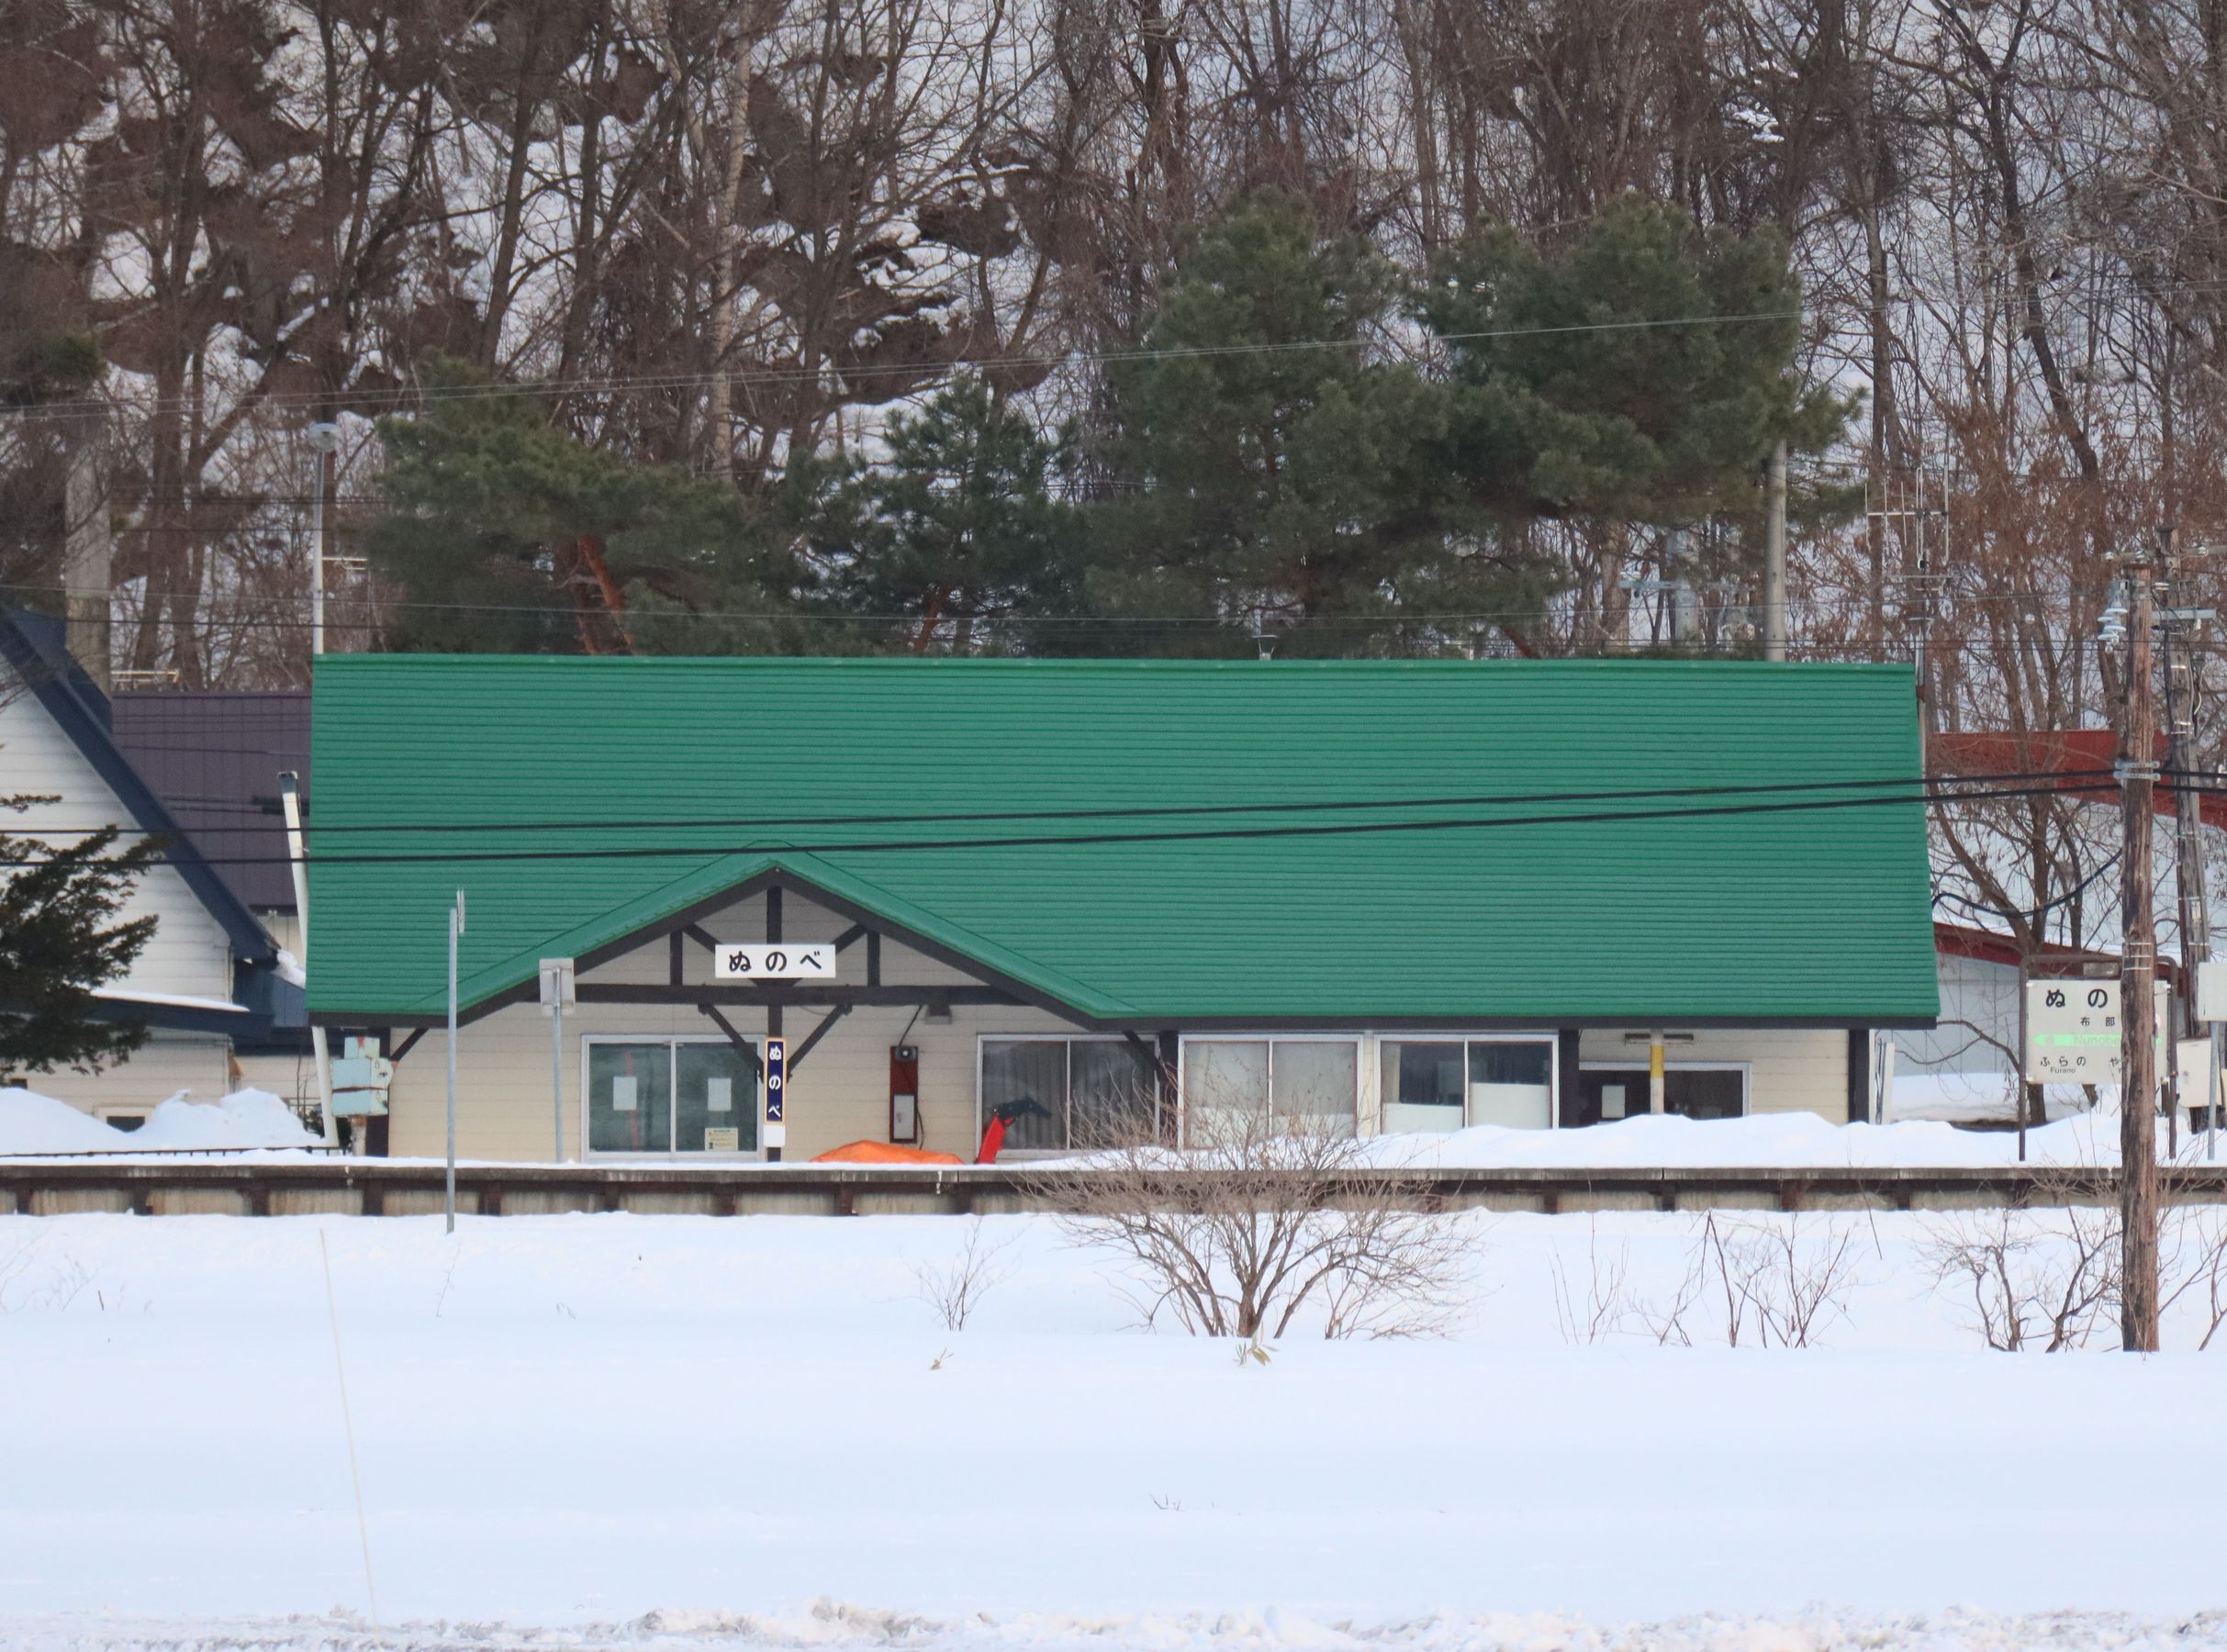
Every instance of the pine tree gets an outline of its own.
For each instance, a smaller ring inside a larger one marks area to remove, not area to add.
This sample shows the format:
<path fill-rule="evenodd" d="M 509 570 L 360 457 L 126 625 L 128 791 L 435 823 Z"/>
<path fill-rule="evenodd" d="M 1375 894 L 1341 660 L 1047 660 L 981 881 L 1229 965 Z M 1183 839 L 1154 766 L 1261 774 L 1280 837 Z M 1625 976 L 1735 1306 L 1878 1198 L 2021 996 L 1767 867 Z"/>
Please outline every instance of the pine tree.
<path fill-rule="evenodd" d="M 387 645 L 465 652 L 712 653 L 776 649 L 789 640 L 779 620 L 796 580 L 791 559 L 762 511 L 730 486 L 589 446 L 558 426 L 534 395 L 438 358 L 425 374 L 426 406 L 414 417 L 382 419 L 379 429 L 388 463 L 379 480 L 387 509 L 366 529 L 365 546 L 375 571 L 405 592 Z"/>
<path fill-rule="evenodd" d="M 1380 646 L 1399 623 L 1403 595 L 1450 572 L 1450 551 L 1437 525 L 1437 484 L 1416 467 L 1422 443 L 1443 421 L 1442 398 L 1408 366 L 1381 358 L 1381 333 L 1400 297 L 1395 273 L 1360 238 L 1321 236 L 1304 199 L 1271 192 L 1243 202 L 1186 247 L 1135 360 L 1116 361 L 1109 375 L 1116 432 L 1105 453 L 1111 500 L 1102 510 L 1092 592 L 1104 604 L 1131 615 L 1168 615 L 1167 628 L 1126 632 L 1139 646 L 1219 652 L 1244 646 L 1249 631 L 1274 631 L 1287 652 L 1362 653 Z"/>
<path fill-rule="evenodd" d="M 1023 412 L 996 401 L 981 380 L 966 376 L 929 400 L 918 413 L 893 420 L 881 461 L 833 471 L 811 521 L 811 549 L 825 567 L 830 597 L 852 613 L 896 622 L 861 631 L 918 653 L 935 646 L 1024 652 L 1036 645 L 1057 648 L 1067 627 L 1032 625 L 1016 632 L 1000 623 L 1016 613 L 1042 620 L 1072 619 L 1080 600 L 1080 548 L 1078 513 L 1052 497 L 1052 484 L 1069 460 L 1069 437 L 1046 438 Z"/>
<path fill-rule="evenodd" d="M 1805 387 L 1794 365 L 1800 332 L 1800 291 L 1782 241 L 1768 232 L 1745 237 L 1699 227 L 1680 208 L 1628 196 L 1612 205 L 1567 249 L 1551 252 L 1500 226 L 1463 241 L 1439 261 L 1417 308 L 1451 362 L 1449 400 L 1436 462 L 1459 483 L 1464 502 L 1489 519 L 1514 521 L 1581 516 L 1662 526 L 1687 526 L 1713 514 L 1752 515 L 1757 468 L 1780 439 L 1799 452 L 1821 450 L 1839 430 L 1849 406 L 1826 391 Z"/>
<path fill-rule="evenodd" d="M 118 850 L 118 830 L 108 828 L 65 843 L 51 843 L 39 837 L 0 833 L 0 1075 L 47 1072 L 65 1066 L 88 1074 L 140 1047 L 148 1034 L 143 1023 L 96 1018 L 95 990 L 127 972 L 152 936 L 158 921 L 152 916 L 115 921 L 137 878 L 155 860 L 159 846 L 150 840 Z M 17 812 L 52 798 L 0 797 L 0 809 Z"/>

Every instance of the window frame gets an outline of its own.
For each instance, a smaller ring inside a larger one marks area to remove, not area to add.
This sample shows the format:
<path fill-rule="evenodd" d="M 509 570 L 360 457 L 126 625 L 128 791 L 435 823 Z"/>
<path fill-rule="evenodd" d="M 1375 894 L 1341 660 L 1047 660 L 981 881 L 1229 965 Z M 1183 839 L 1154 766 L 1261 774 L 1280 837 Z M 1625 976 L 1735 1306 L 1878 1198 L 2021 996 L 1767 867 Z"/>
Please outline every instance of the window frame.
<path fill-rule="evenodd" d="M 1466 1081 L 1469 1045 L 1482 1044 L 1546 1044 L 1549 1048 L 1549 1131 L 1561 1129 L 1560 1103 L 1562 1092 L 1561 1040 L 1558 1032 L 1550 1031 L 1531 1032 L 1505 1031 L 1475 1032 L 1427 1030 L 1378 1032 L 1370 1035 L 1374 1055 L 1374 1135 L 1416 1133 L 1391 1133 L 1384 1126 L 1385 1108 L 1391 1103 L 1382 1088 L 1382 1046 L 1386 1044 L 1459 1044 L 1464 1046 L 1463 1055 L 1465 1077 L 1461 1129 L 1471 1128 L 1469 1087 Z"/>
<path fill-rule="evenodd" d="M 1270 1105 L 1274 1106 L 1274 1047 L 1277 1043 L 1346 1044 L 1354 1049 L 1355 1084 L 1353 1104 L 1354 1134 L 1360 1137 L 1367 1116 L 1362 1108 L 1368 1093 L 1368 1055 L 1371 1053 L 1372 1036 L 1365 1032 L 1291 1032 L 1231 1030 L 1179 1033 L 1176 1069 L 1177 1142 L 1182 1149 L 1190 1148 L 1188 1080 L 1190 1045 L 1193 1043 L 1265 1043 L 1269 1047 L 1265 1079 Z"/>
<path fill-rule="evenodd" d="M 1131 1040 L 1120 1033 L 1081 1032 L 984 1032 L 975 1034 L 974 1090 L 975 1111 L 974 1141 L 979 1144 L 987 1126 L 984 1095 L 985 1054 L 987 1043 L 1015 1044 L 1058 1043 L 1067 1047 L 1063 1050 L 1063 1134 L 1067 1144 L 1057 1148 L 1008 1147 L 1000 1155 L 1019 1160 L 1061 1156 L 1079 1151 L 1072 1145 L 1072 1045 L 1078 1043 L 1130 1045 Z M 1163 1126 L 1163 1110 L 1157 1078 L 1154 1087 L 1154 1129 L 1157 1135 Z M 1140 1055 L 1140 1061 L 1156 1065 L 1157 1055 L 1150 1053 Z"/>
<path fill-rule="evenodd" d="M 1692 1058 L 1673 1060 L 1665 1058 L 1664 1071 L 1739 1072 L 1741 1081 L 1740 1119 L 1752 1117 L 1752 1062 L 1748 1060 Z M 1650 1064 L 1645 1061 L 1614 1060 L 1588 1061 L 1581 1059 L 1578 1071 L 1604 1071 L 1650 1073 Z M 1646 1111 L 1635 1113 L 1627 1111 L 1626 1118 L 1657 1116 Z M 1675 1116 L 1666 1111 L 1662 1116 Z M 1623 1121 L 1600 1121 L 1605 1123 Z"/>
<path fill-rule="evenodd" d="M 758 1147 L 730 1152 L 683 1151 L 675 1139 L 678 1103 L 677 1048 L 683 1044 L 712 1044 L 732 1047 L 733 1042 L 722 1034 L 585 1033 L 578 1038 L 578 1095 L 576 1143 L 581 1163 L 591 1161 L 647 1164 L 702 1162 L 711 1163 L 764 1162 L 764 1124 L 762 1111 L 757 1122 Z M 664 1044 L 667 1054 L 667 1134 L 671 1144 L 662 1151 L 602 1149 L 590 1147 L 591 1046 Z M 763 1108 L 763 1040 L 747 1036 L 744 1040 L 758 1061 L 759 1109 Z"/>

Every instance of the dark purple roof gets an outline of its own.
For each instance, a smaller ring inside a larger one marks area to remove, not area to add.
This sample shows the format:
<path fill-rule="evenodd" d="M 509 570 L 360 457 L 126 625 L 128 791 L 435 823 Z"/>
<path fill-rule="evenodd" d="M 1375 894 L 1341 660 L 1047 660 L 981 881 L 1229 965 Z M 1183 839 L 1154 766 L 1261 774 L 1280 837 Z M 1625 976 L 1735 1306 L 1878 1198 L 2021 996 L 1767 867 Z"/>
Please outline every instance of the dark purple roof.
<path fill-rule="evenodd" d="M 306 803 L 309 787 L 310 697 L 307 691 L 237 692 L 133 691 L 117 694 L 112 699 L 112 732 L 116 742 L 211 863 L 217 874 L 251 909 L 292 910 L 296 904 L 279 804 L 279 773 L 289 769 L 300 775 Z M 245 859 L 267 864 L 224 864 Z"/>

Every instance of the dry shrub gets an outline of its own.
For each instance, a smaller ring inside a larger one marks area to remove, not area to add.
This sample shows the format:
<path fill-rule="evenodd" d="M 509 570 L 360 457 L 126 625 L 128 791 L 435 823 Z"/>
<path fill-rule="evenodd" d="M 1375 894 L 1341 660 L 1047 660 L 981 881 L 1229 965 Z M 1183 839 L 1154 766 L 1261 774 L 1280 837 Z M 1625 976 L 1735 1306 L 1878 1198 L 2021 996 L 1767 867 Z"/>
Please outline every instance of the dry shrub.
<path fill-rule="evenodd" d="M 1220 1109 L 1209 1140 L 1181 1152 L 1147 1141 L 1115 1147 L 1034 1177 L 1035 1198 L 1057 1215 L 1072 1243 L 1112 1251 L 1126 1258 L 1129 1299 L 1147 1325 L 1167 1317 L 1192 1334 L 1259 1339 L 1286 1336 L 1310 1305 L 1320 1311 L 1326 1337 L 1421 1335 L 1442 1329 L 1456 1305 L 1472 1245 L 1460 1220 L 1416 1208 L 1395 1177 L 1371 1166 L 1366 1144 L 1331 1122 L 1253 1110 Z"/>
<path fill-rule="evenodd" d="M 1862 1282 L 1855 1267 L 1854 1226 L 1841 1218 L 1817 1222 L 1801 1215 L 1750 1220 L 1722 1218 L 1713 1211 L 1705 1215 L 1679 1289 L 1668 1303 L 1641 1306 L 1637 1314 L 1660 1345 L 1692 1345 L 1693 1336 L 1685 1320 L 1709 1301 L 1722 1314 L 1727 1345 L 1809 1347 L 1832 1323 L 1846 1318 L 1848 1299 Z"/>
<path fill-rule="evenodd" d="M 2118 1294 L 2121 1226 L 2115 1210 L 2069 1204 L 2046 1213 L 2004 1208 L 1958 1213 L 1929 1221 L 1919 1252 L 1937 1287 L 1958 1294 L 1968 1306 L 1968 1324 L 1991 1348 L 2014 1352 L 2033 1349 L 2058 1352 L 2087 1347 L 2097 1333 L 2111 1324 Z"/>
<path fill-rule="evenodd" d="M 958 1253 L 947 1264 L 922 1264 L 915 1266 L 916 1295 L 930 1306 L 944 1329 L 961 1332 L 986 1295 L 1011 1278 L 1012 1269 L 1004 1258 L 1013 1241 L 1008 1239 L 990 1245 L 984 1243 L 983 1218 L 977 1215 L 968 1218 L 966 1237 Z"/>

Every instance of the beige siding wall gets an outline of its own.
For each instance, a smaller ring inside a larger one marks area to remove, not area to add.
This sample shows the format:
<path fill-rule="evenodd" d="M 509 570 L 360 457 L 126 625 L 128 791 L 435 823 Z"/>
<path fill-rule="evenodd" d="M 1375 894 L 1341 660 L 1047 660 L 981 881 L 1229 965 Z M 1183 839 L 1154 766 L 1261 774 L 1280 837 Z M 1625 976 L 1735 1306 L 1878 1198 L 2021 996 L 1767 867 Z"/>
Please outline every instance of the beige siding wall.
<path fill-rule="evenodd" d="M 195 1101 L 214 1102 L 230 1091 L 229 1040 L 208 1036 L 157 1032 L 128 1060 L 92 1077 L 66 1072 L 25 1077 L 27 1088 L 100 1115 L 115 1112 L 144 1113 L 171 1096 L 185 1090 Z"/>
<path fill-rule="evenodd" d="M 792 1074 L 787 1109 L 788 1158 L 803 1159 L 850 1141 L 888 1139 L 888 1049 L 903 1038 L 920 1050 L 923 1145 L 969 1157 L 977 1141 L 977 1046 L 980 1036 L 1074 1031 L 1055 1015 L 1028 1008 L 961 1006 L 940 1023 L 904 1008 L 857 1010 L 839 1023 Z M 537 1006 L 514 1006 L 464 1027 L 459 1041 L 459 1152 L 465 1157 L 546 1162 L 554 1149 L 550 1025 Z M 1756 1112 L 1810 1111 L 1837 1122 L 1846 1118 L 1847 1034 L 1840 1029 L 1701 1032 L 1671 1051 L 1673 1061 L 1744 1063 L 1750 1070 L 1750 1108 Z M 694 1007 L 598 1006 L 579 1009 L 565 1018 L 562 1067 L 564 1152 L 575 1159 L 583 1153 L 579 1103 L 586 1037 L 720 1036 Z M 401 1062 L 391 1096 L 390 1151 L 398 1156 L 435 1156 L 443 1151 L 445 1133 L 444 1034 L 436 1028 Z M 667 979 L 667 944 L 660 939 L 583 975 L 583 981 L 662 983 Z M 882 978 L 888 984 L 958 984 L 968 977 L 891 942 L 884 942 Z M 784 935 L 790 941 L 830 940 L 849 923 L 789 894 L 784 904 Z M 739 904 L 701 925 L 716 938 L 741 940 L 763 936 L 763 913 L 755 901 Z M 1582 1061 L 1645 1061 L 1646 1050 L 1612 1031 L 1584 1034 Z M 1368 1124 L 1376 1119 L 1376 1038 L 1360 1039 L 1361 1114 Z M 819 1023 L 822 1012 L 789 1010 L 782 1028 L 795 1049 Z M 710 980 L 709 954 L 688 942 L 683 954 L 687 981 Z M 843 954 L 843 980 L 863 982 L 866 953 L 862 942 Z M 755 1039 L 767 1032 L 764 1010 L 731 1012 L 737 1029 Z"/>
<path fill-rule="evenodd" d="M 787 1158 L 801 1159 L 856 1139 L 888 1140 L 888 1050 L 902 1037 L 920 1050 L 922 1146 L 969 1157 L 976 1144 L 976 1039 L 984 1032 L 1059 1032 L 1067 1023 L 1032 1008 L 959 1006 L 946 1023 L 914 1018 L 911 1008 L 855 1010 L 814 1049 L 791 1077 L 786 1111 Z M 462 1028 L 458 1047 L 459 1152 L 463 1156 L 547 1162 L 554 1149 L 550 1022 L 535 1005 L 510 1007 Z M 565 1152 L 577 1159 L 583 1145 L 579 1105 L 586 1037 L 722 1036 L 694 1007 L 585 1006 L 565 1016 L 562 1068 Z M 432 1156 L 445 1151 L 445 1033 L 436 1028 L 399 1064 L 390 1099 L 390 1153 L 399 1156 Z M 582 975 L 582 981 L 658 984 L 668 980 L 667 944 L 662 938 Z M 881 966 L 885 985 L 956 985 L 972 977 L 886 940 Z M 792 892 L 784 899 L 784 938 L 792 941 L 833 940 L 850 921 L 809 905 Z M 753 899 L 704 921 L 702 927 L 719 940 L 763 937 L 763 905 Z M 820 1022 L 823 1011 L 789 1010 L 782 1028 L 793 1051 Z M 683 946 L 686 980 L 710 980 L 710 954 L 692 941 Z M 842 979 L 863 984 L 867 954 L 862 941 L 842 954 Z M 763 1010 L 729 1011 L 735 1028 L 755 1040 L 767 1032 Z"/>
<path fill-rule="evenodd" d="M 1667 1045 L 1668 1063 L 1744 1064 L 1749 1067 L 1749 1107 L 1751 1114 L 1811 1111 L 1837 1123 L 1847 1122 L 1848 1033 L 1842 1029 L 1742 1030 L 1695 1031 L 1690 1042 Z M 1589 1030 L 1581 1036 L 1581 1065 L 1647 1062 L 1646 1043 L 1627 1043 L 1623 1032 Z"/>

